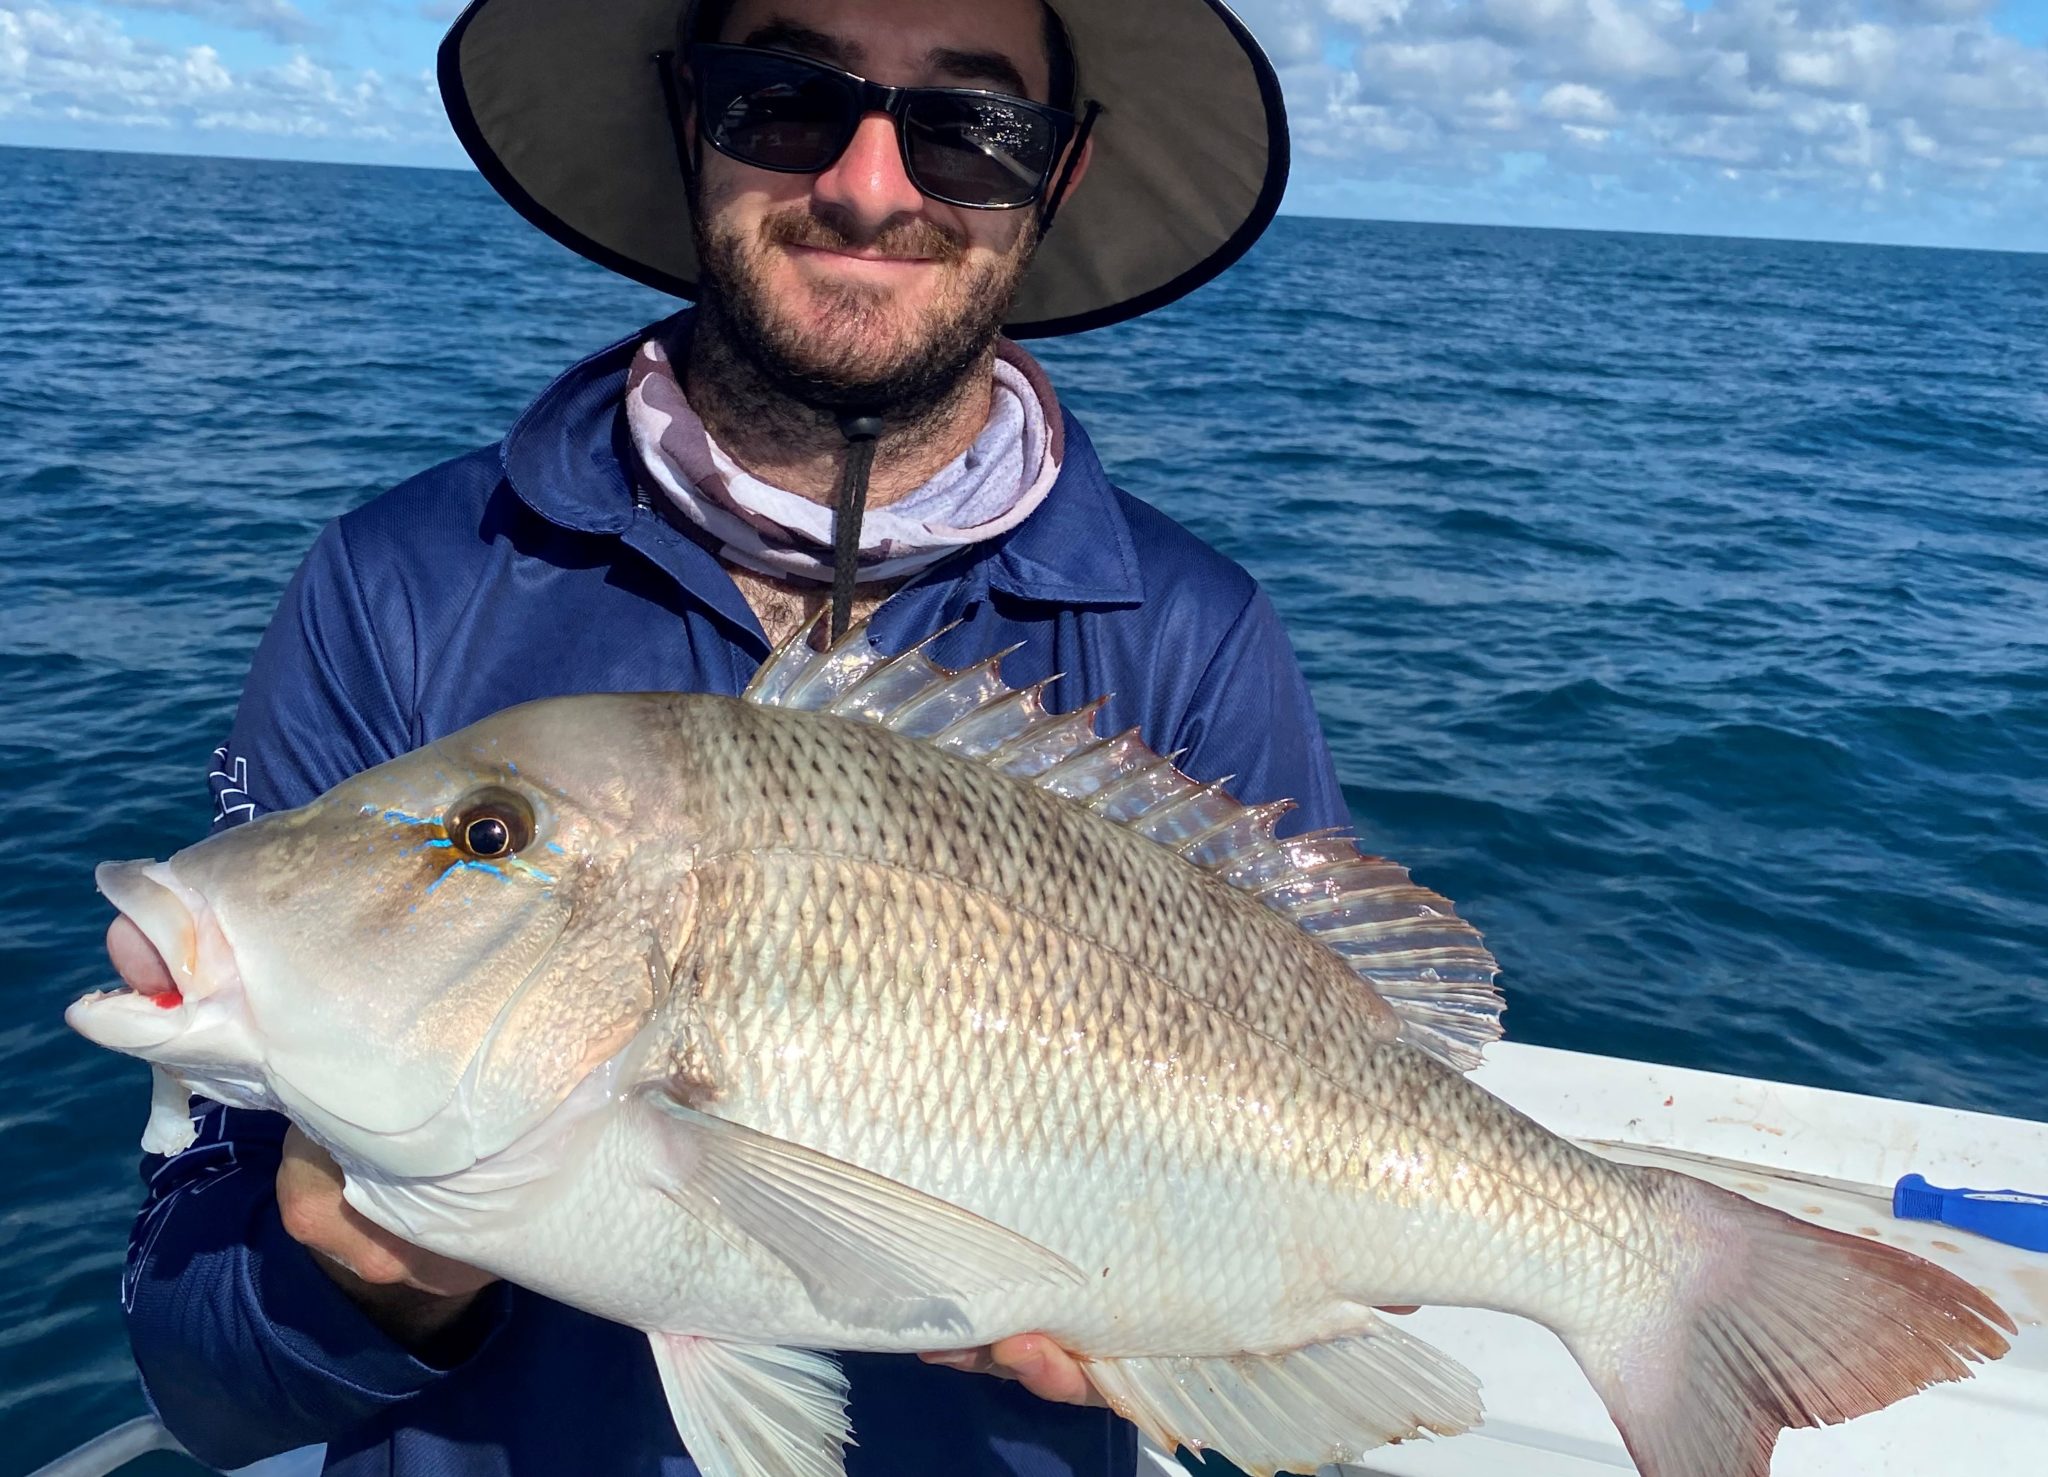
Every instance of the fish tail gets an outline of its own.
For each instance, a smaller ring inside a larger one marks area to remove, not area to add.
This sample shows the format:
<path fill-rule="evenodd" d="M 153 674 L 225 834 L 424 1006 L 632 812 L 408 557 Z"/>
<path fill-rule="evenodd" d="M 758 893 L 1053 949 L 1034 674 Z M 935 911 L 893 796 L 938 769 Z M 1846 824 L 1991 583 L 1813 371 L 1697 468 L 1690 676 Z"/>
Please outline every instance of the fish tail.
<path fill-rule="evenodd" d="M 1952 1273 L 1896 1248 L 1815 1226 L 1685 1176 L 1646 1168 L 1641 1186 L 1651 1200 L 1660 1272 L 1672 1296 L 1656 1300 L 1648 1315 L 1566 1339 L 1604 1401 L 1643 1477 L 1767 1477 L 1780 1430 L 1831 1424 L 1877 1410 L 1934 1383 L 1966 1377 L 1972 1363 L 2005 1354 L 2015 1324 L 1988 1296 Z"/>

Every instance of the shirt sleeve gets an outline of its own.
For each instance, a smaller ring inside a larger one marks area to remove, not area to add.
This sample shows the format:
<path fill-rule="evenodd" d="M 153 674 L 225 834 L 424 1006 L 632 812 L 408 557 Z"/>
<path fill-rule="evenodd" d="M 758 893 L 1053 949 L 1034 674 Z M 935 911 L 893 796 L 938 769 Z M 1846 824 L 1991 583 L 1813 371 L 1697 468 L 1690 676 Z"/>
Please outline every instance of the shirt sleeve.
<path fill-rule="evenodd" d="M 196 1144 L 175 1157 L 144 1159 L 145 1201 L 133 1229 L 123 1284 L 123 1307 L 145 1390 L 164 1423 L 199 1459 L 225 1468 L 342 1435 L 451 1371 L 417 1358 L 380 1332 L 282 1228 L 274 1188 L 287 1122 L 279 1115 L 204 1104 Z M 407 629 L 366 603 L 339 523 L 324 531 L 286 592 L 258 649 L 227 743 L 214 754 L 210 778 L 216 831 L 310 801 L 340 781 L 409 748 L 409 702 L 401 698 L 393 667 L 380 653 L 377 629 Z M 472 1357 L 502 1323 L 509 1289 L 489 1291 L 473 1322 Z"/>
<path fill-rule="evenodd" d="M 1306 680 L 1277 614 L 1263 590 L 1256 590 L 1226 633 L 1197 683 L 1173 745 L 1184 752 L 1181 769 L 1196 777 L 1233 775 L 1230 791 L 1248 804 L 1291 798 L 1299 806 L 1276 828 L 1281 836 L 1328 828 L 1350 828 L 1352 823 Z"/>

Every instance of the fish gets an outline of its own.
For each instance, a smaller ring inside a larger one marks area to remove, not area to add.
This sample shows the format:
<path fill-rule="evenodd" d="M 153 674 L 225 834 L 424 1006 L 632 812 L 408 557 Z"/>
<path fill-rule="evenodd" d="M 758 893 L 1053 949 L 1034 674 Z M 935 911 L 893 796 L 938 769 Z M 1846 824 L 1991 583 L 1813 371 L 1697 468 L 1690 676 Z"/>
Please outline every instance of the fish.
<path fill-rule="evenodd" d="M 341 1165 L 348 1204 L 404 1239 L 645 1333 L 680 1437 L 708 1477 L 837 1477 L 850 1438 L 847 1381 L 829 1351 L 943 1351 L 1037 1330 L 1073 1353 L 1106 1403 L 1164 1446 L 1218 1452 L 1255 1474 L 1305 1470 L 1481 1420 L 1480 1388 L 1462 1364 L 1374 1310 L 1431 1303 L 1501 1309 L 1553 1328 L 1601 1395 L 1643 1477 L 1765 1477 L 1779 1431 L 1852 1419 L 2004 1354 L 2014 1323 L 1983 1291 L 1901 1250 L 1816 1227 L 1680 1174 L 1613 1163 L 1550 1133 L 1467 1076 L 1501 1028 L 1496 959 L 1451 903 L 1340 831 L 1281 837 L 1286 802 L 1246 806 L 1126 733 L 1099 733 L 1100 701 L 1066 714 L 1001 678 L 1002 654 L 955 670 L 919 646 L 888 654 L 859 627 L 834 644 L 804 633 L 773 653 L 744 694 L 591 694 L 527 702 L 351 778 L 303 808 L 266 815 L 158 861 L 103 864 L 98 886 L 159 948 L 177 984 L 169 997 L 95 992 L 66 1014 L 87 1039 L 153 1065 L 148 1146 L 169 1153 L 191 1139 L 187 1094 L 285 1114 Z"/>

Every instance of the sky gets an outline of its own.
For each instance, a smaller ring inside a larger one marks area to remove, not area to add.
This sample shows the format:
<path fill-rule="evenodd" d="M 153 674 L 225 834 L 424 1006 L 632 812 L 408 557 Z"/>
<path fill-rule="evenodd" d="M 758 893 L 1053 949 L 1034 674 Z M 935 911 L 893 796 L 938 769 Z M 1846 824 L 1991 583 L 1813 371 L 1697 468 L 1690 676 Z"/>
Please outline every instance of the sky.
<path fill-rule="evenodd" d="M 1808 238 L 2027 250 L 2048 249 L 2048 0 L 1239 0 L 1238 9 L 1279 67 L 1294 128 L 1295 166 L 1283 209 L 1296 214 Z M 436 42 L 459 6 L 451 0 L 0 0 L 0 143 L 463 167 L 431 75 Z"/>

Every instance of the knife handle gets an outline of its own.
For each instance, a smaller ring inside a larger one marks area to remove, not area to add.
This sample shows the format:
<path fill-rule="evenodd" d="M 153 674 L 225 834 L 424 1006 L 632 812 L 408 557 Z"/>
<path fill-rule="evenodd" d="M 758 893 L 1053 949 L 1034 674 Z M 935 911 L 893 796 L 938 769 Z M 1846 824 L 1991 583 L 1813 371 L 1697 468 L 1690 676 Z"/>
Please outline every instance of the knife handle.
<path fill-rule="evenodd" d="M 2048 1253 L 2048 1196 L 2008 1190 L 1946 1189 L 1932 1185 L 1918 1174 L 1907 1174 L 1896 1183 L 1893 1198 L 1893 1216 L 1905 1220 L 1931 1220 L 2027 1250 Z"/>

